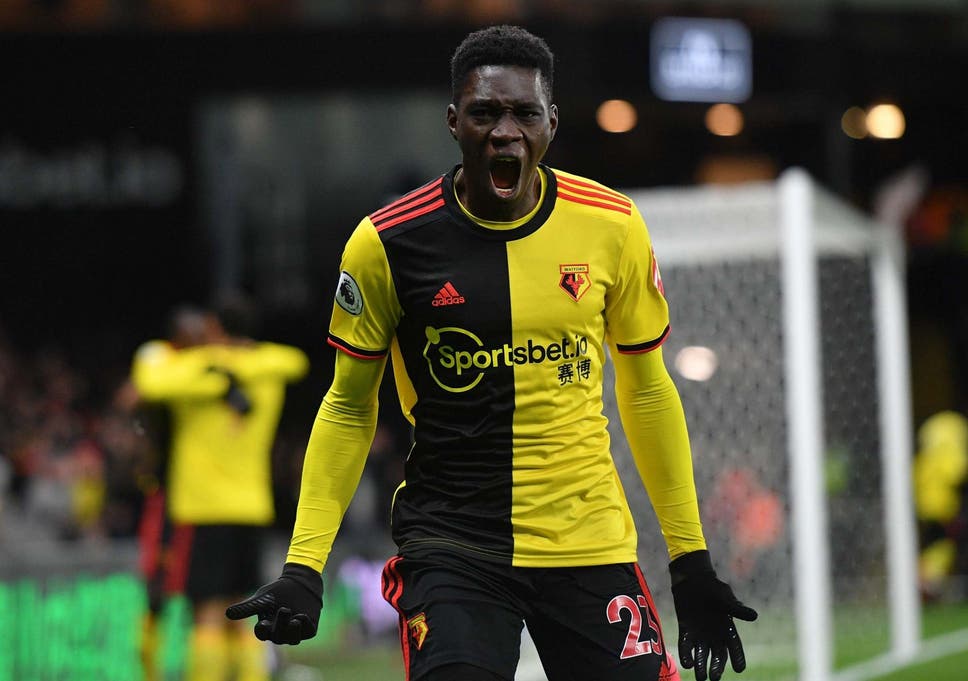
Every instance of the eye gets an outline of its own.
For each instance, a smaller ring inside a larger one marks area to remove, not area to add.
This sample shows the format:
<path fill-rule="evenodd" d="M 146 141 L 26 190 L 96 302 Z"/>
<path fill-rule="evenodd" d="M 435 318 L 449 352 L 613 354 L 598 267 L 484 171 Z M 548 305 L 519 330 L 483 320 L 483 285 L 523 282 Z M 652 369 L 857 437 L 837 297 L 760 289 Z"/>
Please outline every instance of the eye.
<path fill-rule="evenodd" d="M 468 114 L 473 118 L 479 120 L 486 120 L 492 118 L 494 115 L 494 110 L 491 108 L 483 106 L 476 106 L 468 109 Z"/>

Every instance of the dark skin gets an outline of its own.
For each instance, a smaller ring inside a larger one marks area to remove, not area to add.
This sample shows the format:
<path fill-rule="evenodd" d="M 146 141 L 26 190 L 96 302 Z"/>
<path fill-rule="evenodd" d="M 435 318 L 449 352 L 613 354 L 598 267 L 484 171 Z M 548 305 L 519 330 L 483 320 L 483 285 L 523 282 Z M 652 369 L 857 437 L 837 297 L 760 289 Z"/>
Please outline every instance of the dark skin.
<path fill-rule="evenodd" d="M 540 179 L 537 168 L 555 135 L 558 123 L 558 108 L 548 100 L 538 69 L 516 66 L 480 66 L 469 73 L 460 92 L 457 103 L 448 106 L 446 117 L 448 126 L 462 153 L 462 167 L 455 180 L 457 196 L 463 205 L 477 218 L 494 221 L 512 221 L 527 215 L 537 204 L 540 194 Z"/>

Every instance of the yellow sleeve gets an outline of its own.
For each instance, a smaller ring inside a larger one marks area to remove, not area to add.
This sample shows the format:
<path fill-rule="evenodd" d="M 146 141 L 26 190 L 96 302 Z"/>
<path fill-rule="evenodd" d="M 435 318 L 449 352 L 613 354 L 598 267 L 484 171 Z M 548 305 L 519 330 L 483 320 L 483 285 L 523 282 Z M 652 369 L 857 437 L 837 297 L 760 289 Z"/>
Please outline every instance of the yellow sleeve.
<path fill-rule="evenodd" d="M 706 548 L 699 513 L 686 420 L 678 392 L 665 366 L 660 348 L 642 354 L 620 354 L 613 344 L 610 349 L 616 373 L 615 390 L 622 424 L 637 468 L 655 511 L 672 560 L 688 552 Z"/>
<path fill-rule="evenodd" d="M 369 218 L 363 218 L 346 243 L 341 259 L 340 271 L 329 328 L 328 343 L 341 350 L 362 359 L 382 358 L 386 355 L 403 312 L 397 297 L 385 250 L 379 235 Z"/>
<path fill-rule="evenodd" d="M 334 379 L 322 402 L 312 429 L 304 460 L 300 492 L 293 533 L 286 561 L 308 566 L 321 572 L 325 565 L 344 514 L 358 485 L 376 428 L 378 408 L 378 392 L 385 365 L 385 358 L 377 360 L 358 359 L 344 352 L 337 352 Z"/>
<path fill-rule="evenodd" d="M 152 343 L 144 345 L 136 354 L 133 364 L 131 378 L 140 396 L 147 401 L 162 401 L 174 399 L 210 398 L 222 396 L 229 387 L 229 381 L 224 375 L 208 370 L 213 364 L 212 358 L 206 348 L 196 348 L 184 350 L 176 350 Z"/>
<path fill-rule="evenodd" d="M 645 222 L 633 203 L 629 218 L 628 229 L 619 262 L 618 272 L 615 284 L 606 292 L 605 315 L 607 323 L 607 336 L 616 346 L 619 351 L 627 354 L 632 353 L 648 352 L 663 343 L 669 332 L 669 311 L 658 266 Z"/>
<path fill-rule="evenodd" d="M 260 342 L 255 347 L 256 352 L 245 354 L 251 360 L 233 367 L 237 378 L 242 381 L 252 380 L 265 376 L 278 377 L 290 382 L 296 381 L 304 377 L 309 367 L 308 357 L 297 347 L 267 342 Z"/>

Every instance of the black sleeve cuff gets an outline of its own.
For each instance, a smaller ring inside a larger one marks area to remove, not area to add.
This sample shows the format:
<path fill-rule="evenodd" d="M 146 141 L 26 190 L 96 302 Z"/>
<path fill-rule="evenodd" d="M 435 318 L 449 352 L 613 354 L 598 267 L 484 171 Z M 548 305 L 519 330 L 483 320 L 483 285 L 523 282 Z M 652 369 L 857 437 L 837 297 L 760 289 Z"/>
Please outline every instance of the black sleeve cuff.
<path fill-rule="evenodd" d="M 704 573 L 715 573 L 708 550 L 698 550 L 682 555 L 671 562 L 669 566 L 672 584 L 674 586 L 679 583 L 692 576 Z"/>
<path fill-rule="evenodd" d="M 309 567 L 301 564 L 288 562 L 283 567 L 281 576 L 294 581 L 306 588 L 313 594 L 321 599 L 323 594 L 323 586 L 321 574 Z"/>

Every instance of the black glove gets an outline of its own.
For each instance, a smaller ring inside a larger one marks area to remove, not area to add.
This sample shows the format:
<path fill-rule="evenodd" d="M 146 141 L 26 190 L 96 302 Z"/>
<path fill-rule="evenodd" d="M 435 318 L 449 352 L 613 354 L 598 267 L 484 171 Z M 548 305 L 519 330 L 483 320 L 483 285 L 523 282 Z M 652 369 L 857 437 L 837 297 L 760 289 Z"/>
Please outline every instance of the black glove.
<path fill-rule="evenodd" d="M 241 388 L 235 375 L 225 369 L 218 367 L 208 367 L 209 372 L 221 374 L 228 379 L 228 387 L 222 397 L 225 402 L 235 411 L 240 415 L 245 416 L 252 410 L 252 404 L 248 397 Z"/>
<path fill-rule="evenodd" d="M 226 610 L 226 617 L 237 621 L 257 614 L 259 619 L 254 628 L 254 632 L 257 638 L 275 643 L 297 645 L 301 641 L 315 636 L 322 607 L 323 585 L 321 575 L 310 567 L 294 563 L 286 563 L 279 579 L 262 587 L 250 598 L 230 606 Z"/>
<path fill-rule="evenodd" d="M 239 414 L 243 416 L 248 414 L 252 408 L 251 402 L 248 397 L 239 385 L 236 377 L 232 374 L 228 372 L 229 384 L 229 388 L 223 398 L 228 405 Z"/>
<path fill-rule="evenodd" d="M 745 669 L 746 661 L 743 646 L 733 621 L 733 617 L 746 621 L 755 621 L 758 615 L 756 611 L 746 606 L 737 599 L 729 585 L 718 579 L 712 565 L 708 550 L 690 552 L 670 562 L 672 591 L 679 628 L 678 650 L 681 664 L 686 670 L 695 666 L 696 681 L 705 681 L 708 669 L 710 681 L 719 681 L 725 669 L 726 657 L 730 658 L 732 669 L 738 673 Z"/>

